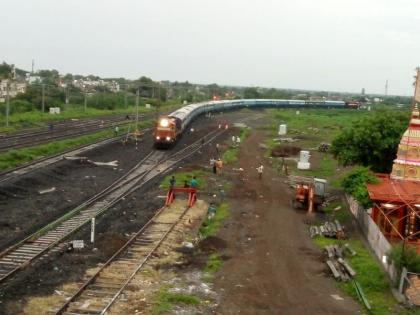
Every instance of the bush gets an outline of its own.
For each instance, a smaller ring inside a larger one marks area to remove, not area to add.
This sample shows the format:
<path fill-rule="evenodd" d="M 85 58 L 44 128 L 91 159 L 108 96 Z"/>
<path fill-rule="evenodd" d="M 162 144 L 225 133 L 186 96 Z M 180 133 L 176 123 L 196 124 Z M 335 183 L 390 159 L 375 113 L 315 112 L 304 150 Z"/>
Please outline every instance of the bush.
<path fill-rule="evenodd" d="M 356 199 L 362 206 L 367 207 L 371 206 L 371 202 L 369 198 L 367 189 L 366 184 L 371 184 L 378 183 L 378 179 L 374 175 L 368 168 L 360 167 L 350 172 L 346 175 L 342 181 L 341 185 L 344 189 L 345 192 L 351 195 L 356 198 Z"/>
<path fill-rule="evenodd" d="M 415 249 L 409 245 L 397 245 L 392 247 L 392 248 L 387 254 L 392 262 L 399 272 L 401 272 L 403 267 L 406 267 L 408 271 L 416 273 L 420 273 L 420 257 L 417 253 Z"/>

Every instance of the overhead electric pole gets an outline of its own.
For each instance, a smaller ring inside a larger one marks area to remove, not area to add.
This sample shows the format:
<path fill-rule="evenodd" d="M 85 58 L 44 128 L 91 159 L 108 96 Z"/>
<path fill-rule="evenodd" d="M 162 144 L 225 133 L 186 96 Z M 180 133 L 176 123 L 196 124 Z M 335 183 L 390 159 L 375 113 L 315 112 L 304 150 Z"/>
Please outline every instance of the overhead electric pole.
<path fill-rule="evenodd" d="M 9 121 L 10 103 L 10 83 L 8 80 L 6 87 L 6 127 L 10 126 L 9 125 Z"/>
<path fill-rule="evenodd" d="M 88 111 L 87 110 L 87 93 L 85 90 L 84 95 L 84 112 Z"/>
<path fill-rule="evenodd" d="M 42 84 L 42 113 L 44 113 L 45 107 L 45 84 Z"/>
<path fill-rule="evenodd" d="M 387 78 L 385 85 L 385 96 L 389 95 L 388 94 L 388 80 Z"/>

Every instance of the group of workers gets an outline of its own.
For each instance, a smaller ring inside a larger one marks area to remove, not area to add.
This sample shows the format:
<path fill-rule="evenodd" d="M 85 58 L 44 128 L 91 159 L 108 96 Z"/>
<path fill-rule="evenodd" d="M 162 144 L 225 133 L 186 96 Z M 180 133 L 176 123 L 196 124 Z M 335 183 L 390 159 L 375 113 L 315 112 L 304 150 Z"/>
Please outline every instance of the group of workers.
<path fill-rule="evenodd" d="M 215 158 L 211 158 L 210 161 L 210 165 L 212 168 L 213 174 L 221 174 L 222 172 L 223 165 L 223 161 L 219 158 L 216 160 Z"/>
<path fill-rule="evenodd" d="M 188 183 L 188 180 L 186 180 L 185 179 L 183 188 L 192 188 L 197 189 L 198 187 L 198 182 L 195 176 L 193 176 L 191 180 Z M 169 181 L 170 184 L 170 188 L 175 188 L 176 183 L 176 179 L 175 176 L 172 176 Z"/>

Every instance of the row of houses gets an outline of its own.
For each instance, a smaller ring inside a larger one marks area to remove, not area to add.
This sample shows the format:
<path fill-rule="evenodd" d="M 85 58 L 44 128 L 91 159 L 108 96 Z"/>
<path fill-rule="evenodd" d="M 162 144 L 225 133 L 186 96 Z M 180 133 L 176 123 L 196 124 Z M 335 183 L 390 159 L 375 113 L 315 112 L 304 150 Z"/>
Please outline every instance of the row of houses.
<path fill-rule="evenodd" d="M 8 79 L 1 79 L 0 82 L 0 103 L 4 103 L 6 101 L 7 95 L 8 93 L 10 98 L 12 98 L 16 96 L 16 95 L 20 93 L 24 93 L 26 91 L 27 83 L 25 82 L 18 82 Z"/>
<path fill-rule="evenodd" d="M 81 90 L 86 92 L 90 92 L 95 90 L 98 88 L 104 88 L 111 92 L 115 93 L 120 91 L 120 87 L 119 83 L 113 80 L 112 81 L 102 80 L 103 79 L 96 80 L 92 80 L 88 78 L 89 79 L 84 79 L 72 80 L 71 85 Z M 60 78 L 59 86 L 64 88 L 68 86 L 68 83 L 63 81 Z"/>

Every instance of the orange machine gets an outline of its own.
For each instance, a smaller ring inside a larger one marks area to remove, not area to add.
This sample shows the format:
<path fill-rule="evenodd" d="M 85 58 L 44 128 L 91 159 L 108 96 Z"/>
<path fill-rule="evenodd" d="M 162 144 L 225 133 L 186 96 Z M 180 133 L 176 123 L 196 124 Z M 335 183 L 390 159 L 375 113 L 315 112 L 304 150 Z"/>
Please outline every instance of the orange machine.
<path fill-rule="evenodd" d="M 175 142 L 177 138 L 179 129 L 177 125 L 176 119 L 169 116 L 163 116 L 165 117 L 160 117 L 156 123 L 154 131 L 155 146 L 168 146 Z"/>
<path fill-rule="evenodd" d="M 292 206 L 296 209 L 300 208 L 307 209 L 309 213 L 318 209 L 321 204 L 325 201 L 326 180 L 314 178 L 310 180 L 303 180 L 299 183 L 295 184 L 295 192 L 294 197 L 292 201 Z"/>

